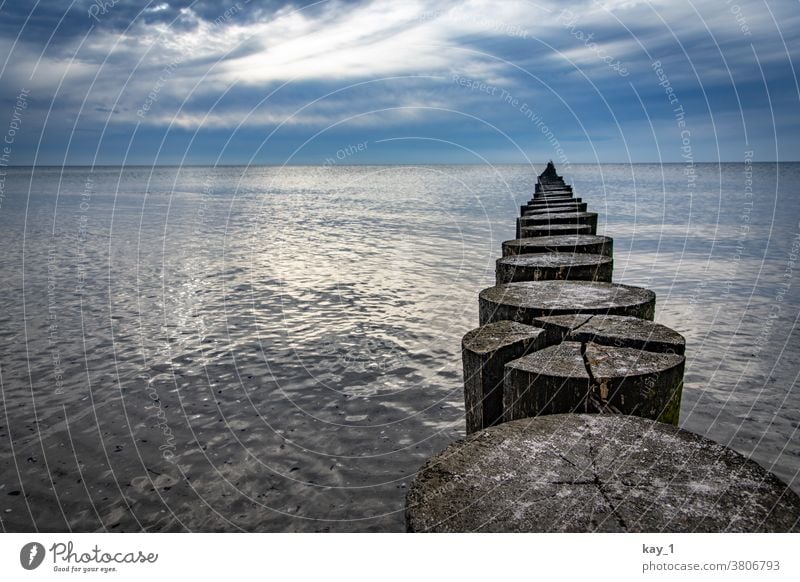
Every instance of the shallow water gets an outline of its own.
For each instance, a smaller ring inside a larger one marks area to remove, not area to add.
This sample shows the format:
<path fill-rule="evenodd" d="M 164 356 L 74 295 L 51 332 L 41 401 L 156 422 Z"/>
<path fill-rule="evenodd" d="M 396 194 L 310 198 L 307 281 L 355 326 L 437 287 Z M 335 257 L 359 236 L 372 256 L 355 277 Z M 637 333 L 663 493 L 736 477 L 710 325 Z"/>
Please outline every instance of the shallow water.
<path fill-rule="evenodd" d="M 0 516 L 4 530 L 401 531 L 405 489 L 424 460 L 464 434 L 459 338 L 477 324 L 477 292 L 492 284 L 501 241 L 512 238 L 520 204 L 528 198 L 537 173 L 529 167 L 333 167 L 68 168 L 9 169 L 0 211 L 0 239 L 4 250 L 0 270 L 0 373 L 3 409 L 0 418 Z M 753 164 L 753 193 L 746 191 L 744 164 L 700 165 L 691 191 L 682 165 L 580 166 L 559 169 L 600 218 L 600 232 L 615 237 L 615 282 L 648 286 L 658 294 L 656 319 L 687 337 L 687 367 L 681 425 L 744 452 L 800 490 L 800 391 L 794 389 L 800 367 L 800 288 L 792 261 L 800 243 L 799 164 Z"/>

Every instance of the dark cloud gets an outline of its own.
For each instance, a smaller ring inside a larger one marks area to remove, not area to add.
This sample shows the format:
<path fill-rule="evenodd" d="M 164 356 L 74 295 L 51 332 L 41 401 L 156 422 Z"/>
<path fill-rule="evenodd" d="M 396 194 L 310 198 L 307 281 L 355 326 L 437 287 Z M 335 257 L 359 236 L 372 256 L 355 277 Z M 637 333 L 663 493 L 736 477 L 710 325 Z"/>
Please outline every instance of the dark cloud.
<path fill-rule="evenodd" d="M 182 17 L 181 10 L 188 8 L 200 19 L 209 22 L 217 21 L 228 10 L 235 12 L 237 21 L 242 22 L 268 18 L 280 9 L 323 6 L 325 2 L 302 0 L 287 3 L 273 0 L 234 0 L 221 2 L 206 0 L 179 0 L 142 2 L 133 0 L 79 0 L 74 2 L 5 2 L 0 9 L 0 38 L 14 39 L 19 36 L 20 40 L 38 45 L 49 43 L 57 47 L 89 32 L 93 27 L 119 32 L 129 29 L 134 22 L 146 25 L 159 23 L 168 24 L 177 30 L 190 30 L 197 26 L 196 20 Z M 357 2 L 339 1 L 340 4 L 357 4 Z"/>

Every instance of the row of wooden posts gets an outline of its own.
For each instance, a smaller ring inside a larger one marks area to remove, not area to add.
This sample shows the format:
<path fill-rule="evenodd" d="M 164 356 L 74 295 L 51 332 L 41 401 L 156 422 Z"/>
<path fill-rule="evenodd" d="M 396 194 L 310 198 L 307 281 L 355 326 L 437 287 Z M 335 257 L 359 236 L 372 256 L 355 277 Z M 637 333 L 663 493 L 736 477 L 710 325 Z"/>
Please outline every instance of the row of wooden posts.
<path fill-rule="evenodd" d="M 695 434 L 677 428 L 683 387 L 685 340 L 679 332 L 654 322 L 656 295 L 648 289 L 613 283 L 613 239 L 597 234 L 597 216 L 549 163 L 537 181 L 532 199 L 520 208 L 516 239 L 504 242 L 496 267 L 496 285 L 479 292 L 479 327 L 465 334 L 462 344 L 467 439 L 457 442 L 429 460 L 418 473 L 406 498 L 406 522 L 408 531 L 517 531 L 798 531 L 800 527 L 800 498 L 775 476 L 734 451 Z"/>
<path fill-rule="evenodd" d="M 684 338 L 674 330 L 653 322 L 656 294 L 645 289 L 612 283 L 613 259 L 613 239 L 597 235 L 597 213 L 587 211 L 587 203 L 576 197 L 551 164 L 538 180 L 532 200 L 522 207 L 517 222 L 517 239 L 503 243 L 503 255 L 496 264 L 496 286 L 481 291 L 479 299 L 480 327 L 467 333 L 462 342 L 467 434 L 507 421 L 546 414 L 581 412 L 619 412 L 677 424 L 684 374 Z"/>

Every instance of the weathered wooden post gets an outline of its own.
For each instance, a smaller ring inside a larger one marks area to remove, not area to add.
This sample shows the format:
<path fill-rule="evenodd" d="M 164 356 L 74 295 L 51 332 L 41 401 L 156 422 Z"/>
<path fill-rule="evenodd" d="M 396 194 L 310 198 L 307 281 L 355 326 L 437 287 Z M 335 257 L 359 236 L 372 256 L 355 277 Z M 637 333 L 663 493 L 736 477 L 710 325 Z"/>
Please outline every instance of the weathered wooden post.
<path fill-rule="evenodd" d="M 580 281 L 536 281 L 503 284 L 485 289 L 479 293 L 479 313 L 481 325 L 501 320 L 510 320 L 530 324 L 538 317 L 546 315 L 590 314 L 627 315 L 649 320 L 653 320 L 655 305 L 655 293 L 643 288 L 611 283 Z"/>
<path fill-rule="evenodd" d="M 543 224 L 520 228 L 519 237 L 524 238 L 571 235 L 593 235 L 597 232 L 589 225 L 583 224 Z"/>
<path fill-rule="evenodd" d="M 605 345 L 630 348 L 654 352 L 683 355 L 685 351 L 685 339 L 681 334 L 663 325 L 639 318 L 609 315 L 582 315 L 545 316 L 533 319 L 535 325 L 553 332 L 564 341 L 592 342 Z"/>
<path fill-rule="evenodd" d="M 530 216 L 540 214 L 545 214 L 557 212 L 585 212 L 587 209 L 587 203 L 581 202 L 571 202 L 567 203 L 562 203 L 540 207 L 533 206 L 529 208 L 527 205 L 521 206 L 521 216 Z"/>
<path fill-rule="evenodd" d="M 544 253 L 513 255 L 501 258 L 496 261 L 496 284 L 524 281 L 563 280 L 598 281 L 611 282 L 613 267 L 613 259 L 607 256 L 578 253 L 555 253 Z"/>
<path fill-rule="evenodd" d="M 592 212 L 574 212 L 570 211 L 562 212 L 551 212 L 545 213 L 540 213 L 533 215 L 523 215 L 516 220 L 521 228 L 538 225 L 549 224 L 583 224 L 592 226 L 596 231 L 598 215 Z"/>
<path fill-rule="evenodd" d="M 538 227 L 544 228 L 545 227 L 549 228 L 558 225 L 587 226 L 591 227 L 583 232 L 571 232 L 562 234 L 596 234 L 597 224 L 597 214 L 588 212 L 577 212 L 566 211 L 562 212 L 557 212 L 541 213 L 533 215 L 523 215 L 517 219 L 517 238 L 521 238 L 522 229 Z"/>
<path fill-rule="evenodd" d="M 777 477 L 734 451 L 695 434 L 659 422 L 623 415 L 561 414 L 509 422 L 481 431 L 453 444 L 429 460 L 418 473 L 406 497 L 406 525 L 409 532 L 741 532 L 800 532 L 800 498 Z"/>
<path fill-rule="evenodd" d="M 506 366 L 503 399 L 504 421 L 542 415 L 575 412 L 613 413 L 634 415 L 677 425 L 683 382 L 685 356 L 597 344 L 567 341 L 509 362 Z"/>
<path fill-rule="evenodd" d="M 503 392 L 504 368 L 507 363 L 535 350 L 541 349 L 549 345 L 548 333 L 543 329 L 509 321 L 499 321 L 470 331 L 462 338 L 462 351 L 467 435 L 500 422 L 503 416 Z"/>
<path fill-rule="evenodd" d="M 502 246 L 502 255 L 505 256 L 525 254 L 554 252 L 598 254 L 613 257 L 613 239 L 607 236 L 589 235 L 561 235 L 559 236 L 541 237 L 503 241 Z"/>

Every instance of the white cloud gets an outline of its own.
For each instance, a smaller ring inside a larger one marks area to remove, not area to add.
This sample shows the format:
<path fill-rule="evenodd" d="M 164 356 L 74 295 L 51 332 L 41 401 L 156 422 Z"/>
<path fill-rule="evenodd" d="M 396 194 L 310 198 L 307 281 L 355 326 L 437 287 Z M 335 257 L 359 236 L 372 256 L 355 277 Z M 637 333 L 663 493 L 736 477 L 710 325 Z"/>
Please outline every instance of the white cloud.
<path fill-rule="evenodd" d="M 150 7 L 145 8 L 142 12 L 149 13 L 156 13 L 164 11 L 170 8 L 168 3 L 163 3 Z"/>
<path fill-rule="evenodd" d="M 29 45 L 0 46 L 13 56 L 2 79 L 52 95 L 64 80 L 58 97 L 61 106 L 77 106 L 87 97 L 87 111 L 118 111 L 109 118 L 115 122 L 137 122 L 136 112 L 158 86 L 157 106 L 143 119 L 146 124 L 174 121 L 181 126 L 234 126 L 248 115 L 248 105 L 226 106 L 225 111 L 211 111 L 207 119 L 200 103 L 208 103 L 233 83 L 266 94 L 282 82 L 292 83 L 281 95 L 310 82 L 348 84 L 377 78 L 423 74 L 447 77 L 454 73 L 508 89 L 536 91 L 539 87 L 521 76 L 513 65 L 524 65 L 534 74 L 557 80 L 575 62 L 586 75 L 610 72 L 607 63 L 556 20 L 564 7 L 580 15 L 577 26 L 587 34 L 594 33 L 602 52 L 647 75 L 649 61 L 640 44 L 667 64 L 676 63 L 669 74 L 674 83 L 693 80 L 694 75 L 676 46 L 673 31 L 688 47 L 704 84 L 731 82 L 713 58 L 715 46 L 705 26 L 714 33 L 731 65 L 737 82 L 757 78 L 748 41 L 743 43 L 738 23 L 727 7 L 697 7 L 704 12 L 699 19 L 690 2 L 612 0 L 582 3 L 472 0 L 440 2 L 429 0 L 375 0 L 355 6 L 332 1 L 308 10 L 283 9 L 261 20 L 243 11 L 217 23 L 199 18 L 189 7 L 180 12 L 181 27 L 137 22 L 123 35 L 98 27 L 77 51 L 79 38 L 71 48 L 76 58 L 41 56 Z M 329 123 L 371 104 L 340 99 L 302 112 L 289 123 Z M 430 106 L 438 102 L 427 83 L 421 82 L 398 92 L 393 84 L 379 104 L 388 107 Z M 288 118 L 308 97 L 303 91 L 297 105 L 268 105 L 247 118 L 249 124 L 274 124 Z M 772 35 L 758 51 L 763 65 L 787 60 L 785 51 Z M 775 28 L 768 13 L 744 7 L 749 26 L 765 31 Z M 796 36 L 800 15 L 773 7 L 784 31 Z M 453 99 L 466 102 L 476 97 L 465 91 Z M 422 115 L 419 109 L 399 109 L 406 115 Z M 164 69 L 171 63 L 177 63 L 165 76 Z M 668 23 L 669 29 L 656 17 L 657 13 Z M 555 48 L 545 49 L 540 39 Z M 161 10 L 161 3 L 149 10 Z"/>

